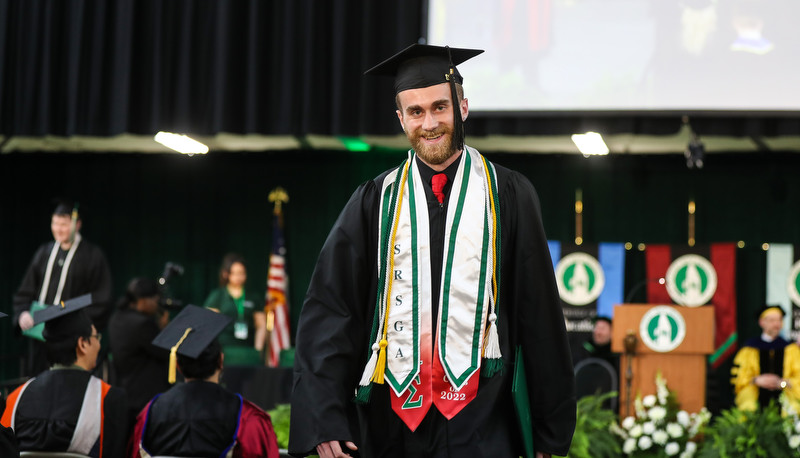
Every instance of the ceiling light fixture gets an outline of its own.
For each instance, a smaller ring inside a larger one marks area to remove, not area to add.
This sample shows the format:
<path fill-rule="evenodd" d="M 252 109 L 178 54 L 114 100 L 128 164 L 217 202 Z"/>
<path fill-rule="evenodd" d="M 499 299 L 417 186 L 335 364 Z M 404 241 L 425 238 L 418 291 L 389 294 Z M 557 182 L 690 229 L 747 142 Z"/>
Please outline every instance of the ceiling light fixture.
<path fill-rule="evenodd" d="M 592 155 L 605 155 L 609 154 L 609 150 L 599 133 L 593 132 L 588 132 L 584 134 L 573 134 L 571 137 L 578 149 L 585 157 Z"/>
<path fill-rule="evenodd" d="M 186 135 L 166 132 L 161 131 L 154 136 L 155 141 L 182 154 L 190 155 L 199 154 L 206 154 L 209 150 L 208 146 L 191 138 Z"/>

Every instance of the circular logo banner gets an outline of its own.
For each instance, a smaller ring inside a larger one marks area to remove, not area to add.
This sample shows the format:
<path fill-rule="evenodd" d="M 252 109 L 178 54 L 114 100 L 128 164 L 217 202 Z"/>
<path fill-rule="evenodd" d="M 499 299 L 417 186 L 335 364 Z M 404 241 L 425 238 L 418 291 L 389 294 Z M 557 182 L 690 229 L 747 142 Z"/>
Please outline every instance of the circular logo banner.
<path fill-rule="evenodd" d="M 642 318 L 640 322 L 640 336 L 644 344 L 653 351 L 660 352 L 668 352 L 673 350 L 679 346 L 684 340 L 686 332 L 686 327 L 685 320 L 677 309 L 667 306 L 656 306 L 647 311 Z"/>
<path fill-rule="evenodd" d="M 792 267 L 788 276 L 787 281 L 787 291 L 790 298 L 795 305 L 800 306 L 800 261 L 797 261 Z"/>
<path fill-rule="evenodd" d="M 600 264 L 594 256 L 581 252 L 576 252 L 565 256 L 558 262 L 555 274 L 561 299 L 570 305 L 581 306 L 591 303 L 597 299 L 603 290 L 605 282 L 604 273 Z"/>
<path fill-rule="evenodd" d="M 666 286 L 669 296 L 675 303 L 686 306 L 695 307 L 706 304 L 713 296 L 717 287 L 717 274 L 711 263 L 700 255 L 688 254 L 675 259 L 670 265 L 666 273 Z"/>

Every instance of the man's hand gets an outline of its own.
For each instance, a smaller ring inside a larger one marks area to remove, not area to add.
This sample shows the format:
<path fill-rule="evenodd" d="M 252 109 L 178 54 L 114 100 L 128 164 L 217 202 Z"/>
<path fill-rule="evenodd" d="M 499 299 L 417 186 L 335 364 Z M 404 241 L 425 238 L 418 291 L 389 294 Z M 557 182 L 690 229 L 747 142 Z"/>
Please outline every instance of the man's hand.
<path fill-rule="evenodd" d="M 340 441 L 328 441 L 317 445 L 316 450 L 320 458 L 338 458 L 351 457 L 351 455 L 343 451 L 339 442 Z M 357 450 L 356 445 L 352 442 L 348 441 L 344 443 L 349 450 Z"/>
<path fill-rule="evenodd" d="M 762 388 L 770 390 L 778 390 L 782 389 L 781 384 L 781 377 L 775 374 L 762 374 L 754 378 L 754 384 Z"/>
<path fill-rule="evenodd" d="M 33 327 L 34 325 L 34 321 L 32 316 L 29 311 L 23 311 L 19 317 L 18 323 L 21 329 L 25 331 Z"/>

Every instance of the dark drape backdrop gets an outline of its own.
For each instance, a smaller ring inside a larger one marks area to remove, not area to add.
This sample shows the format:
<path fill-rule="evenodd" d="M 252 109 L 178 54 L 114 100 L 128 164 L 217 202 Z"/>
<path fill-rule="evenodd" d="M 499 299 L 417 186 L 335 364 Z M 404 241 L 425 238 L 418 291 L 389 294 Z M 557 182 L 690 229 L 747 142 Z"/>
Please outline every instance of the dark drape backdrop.
<path fill-rule="evenodd" d="M 0 135 L 115 135 L 123 132 L 149 134 L 162 130 L 209 135 L 221 132 L 303 136 L 309 134 L 338 135 L 399 134 L 395 120 L 375 115 L 392 109 L 391 81 L 362 77 L 363 71 L 421 38 L 425 0 L 268 0 L 114 0 L 0 0 Z M 591 131 L 664 135 L 677 133 L 683 113 L 663 114 L 564 113 L 471 116 L 470 134 L 549 135 Z M 695 113 L 691 124 L 700 135 L 761 136 L 800 135 L 799 113 L 774 116 L 739 114 Z"/>
<path fill-rule="evenodd" d="M 100 245 L 107 254 L 113 274 L 115 296 L 121 295 L 128 281 L 136 275 L 159 276 L 166 261 L 182 264 L 187 272 L 173 281 L 172 292 L 185 302 L 200 303 L 217 284 L 219 263 L 227 251 L 239 251 L 249 262 L 248 286 L 263 293 L 271 236 L 269 191 L 278 185 L 287 189 L 291 201 L 285 206 L 287 249 L 293 324 L 296 320 L 318 253 L 333 222 L 356 186 L 399 162 L 405 153 L 373 152 L 296 151 L 267 153 L 213 153 L 192 157 L 164 154 L 0 154 L 0 311 L 9 312 L 11 298 L 37 245 L 51 239 L 49 224 L 52 196 L 65 195 L 79 200 L 83 213 L 85 238 Z M 740 337 L 755 335 L 759 327 L 750 318 L 765 299 L 765 254 L 760 247 L 763 242 L 800 243 L 800 181 L 796 180 L 800 157 L 791 154 L 713 155 L 703 170 L 688 170 L 680 156 L 616 156 L 585 158 L 578 156 L 487 154 L 490 159 L 523 172 L 538 188 L 547 235 L 565 242 L 574 239 L 574 189 L 582 188 L 584 201 L 584 237 L 586 242 L 685 243 L 687 236 L 687 203 L 691 197 L 697 202 L 697 243 L 743 240 L 746 246 L 737 251 Z M 1 327 L 4 379 L 14 375 L 20 344 L 7 323 Z M 626 296 L 644 277 L 644 255 L 635 249 L 627 253 Z M 640 289 L 631 300 L 645 302 L 644 289 Z"/>
<path fill-rule="evenodd" d="M 363 71 L 420 37 L 421 0 L 379 2 L 364 0 L 315 1 L 311 0 L 173 0 L 84 0 L 0 0 L 0 133 L 10 135 L 113 135 L 125 132 L 147 134 L 162 130 L 208 134 L 221 132 L 293 135 L 320 134 L 397 133 L 396 121 L 373 117 L 378 99 L 386 109 L 393 107 L 388 81 L 362 83 Z"/>

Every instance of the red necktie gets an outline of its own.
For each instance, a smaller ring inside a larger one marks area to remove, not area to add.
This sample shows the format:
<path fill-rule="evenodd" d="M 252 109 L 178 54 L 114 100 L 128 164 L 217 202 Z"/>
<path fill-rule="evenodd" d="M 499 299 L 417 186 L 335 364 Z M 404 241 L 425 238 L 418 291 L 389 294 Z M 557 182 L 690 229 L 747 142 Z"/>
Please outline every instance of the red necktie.
<path fill-rule="evenodd" d="M 447 182 L 447 178 L 446 174 L 442 173 L 438 173 L 433 176 L 431 180 L 432 188 L 434 194 L 438 200 L 441 205 L 444 201 L 445 196 L 443 190 Z"/>

